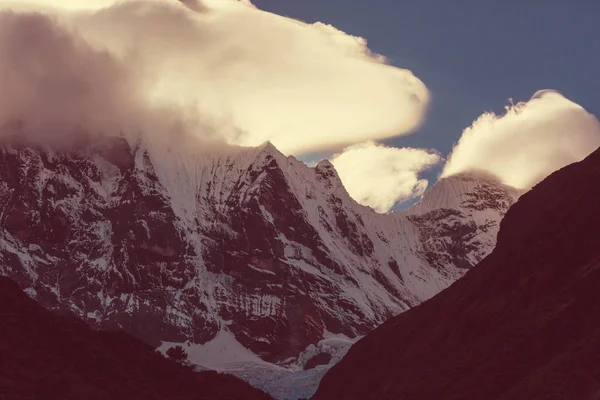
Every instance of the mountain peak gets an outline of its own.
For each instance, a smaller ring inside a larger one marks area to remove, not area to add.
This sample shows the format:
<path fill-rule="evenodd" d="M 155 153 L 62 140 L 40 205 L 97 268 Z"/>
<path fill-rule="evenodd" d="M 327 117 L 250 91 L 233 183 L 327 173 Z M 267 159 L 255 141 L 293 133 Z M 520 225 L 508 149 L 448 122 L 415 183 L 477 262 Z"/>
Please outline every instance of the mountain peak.
<path fill-rule="evenodd" d="M 332 163 L 328 160 L 321 160 L 314 168 L 314 170 L 317 180 L 323 183 L 328 189 L 332 189 L 343 188 L 345 194 L 347 194 L 346 190 L 335 168 Z"/>
<path fill-rule="evenodd" d="M 334 169 L 335 171 L 335 168 L 331 162 L 327 159 L 323 159 L 325 160 L 322 160 L 317 164 L 315 168 L 319 170 L 324 169 Z"/>
<path fill-rule="evenodd" d="M 284 157 L 283 153 L 282 153 L 269 141 L 267 141 L 256 147 L 256 150 L 257 148 L 259 154 L 272 155 L 270 156 L 279 157 Z"/>
<path fill-rule="evenodd" d="M 471 173 L 463 173 L 442 178 L 426 191 L 421 199 L 412 207 L 407 211 L 410 213 L 420 213 L 435 209 L 452 208 L 469 208 L 482 210 L 486 208 L 505 210 L 518 199 L 522 191 L 513 187 L 503 184 L 495 176 L 485 173 L 473 172 Z"/>

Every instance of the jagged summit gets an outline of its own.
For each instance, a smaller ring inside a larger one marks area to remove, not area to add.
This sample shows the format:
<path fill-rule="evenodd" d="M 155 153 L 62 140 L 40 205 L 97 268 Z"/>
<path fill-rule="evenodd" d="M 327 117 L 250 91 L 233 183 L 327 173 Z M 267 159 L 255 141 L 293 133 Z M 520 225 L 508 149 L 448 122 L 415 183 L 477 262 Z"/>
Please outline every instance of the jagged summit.
<path fill-rule="evenodd" d="M 474 173 L 464 173 L 443 178 L 439 180 L 429 189 L 424 194 L 421 200 L 408 210 L 409 213 L 419 213 L 428 210 L 446 208 L 452 209 L 453 208 L 492 209 L 505 210 L 516 200 L 523 191 L 507 185 L 502 184 L 494 175 L 478 173 Z"/>
<path fill-rule="evenodd" d="M 316 176 L 316 179 L 323 184 L 326 189 L 333 191 L 340 191 L 347 195 L 347 192 L 335 168 L 332 163 L 328 160 L 322 160 L 314 167 L 314 171 Z"/>

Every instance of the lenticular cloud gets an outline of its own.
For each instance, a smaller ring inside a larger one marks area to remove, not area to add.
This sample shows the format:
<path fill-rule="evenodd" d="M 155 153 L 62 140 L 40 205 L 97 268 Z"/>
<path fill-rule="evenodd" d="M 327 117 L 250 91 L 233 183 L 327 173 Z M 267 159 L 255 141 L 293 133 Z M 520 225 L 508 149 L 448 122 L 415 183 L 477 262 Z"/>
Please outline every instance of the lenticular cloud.
<path fill-rule="evenodd" d="M 485 113 L 464 131 L 458 143 L 454 148 L 442 173 L 442 177 L 472 170 L 486 171 L 499 177 L 503 183 L 519 188 L 528 189 L 556 170 L 574 162 L 580 161 L 600 146 L 600 124 L 596 117 L 588 113 L 585 109 L 554 91 L 547 90 L 538 92 L 527 102 L 523 102 L 506 108 L 506 113 L 500 116 L 493 113 Z"/>
<path fill-rule="evenodd" d="M 428 90 L 411 72 L 387 65 L 384 58 L 370 51 L 365 40 L 321 23 L 309 24 L 258 10 L 248 1 L 218 0 L 131 0 L 127 1 L 95 0 L 96 9 L 81 10 L 75 1 L 27 0 L 28 9 L 37 5 L 42 15 L 32 16 L 20 11 L 16 14 L 5 9 L 21 10 L 14 3 L 4 3 L 3 22 L 10 19 L 11 27 L 0 30 L 0 51 L 8 53 L 19 47 L 21 63 L 27 58 L 35 61 L 23 71 L 6 57 L 2 68 L 16 76 L 9 81 L 0 77 L 0 85 L 18 94 L 18 105 L 5 108 L 0 126 L 13 119 L 34 124 L 89 131 L 162 129 L 165 136 L 176 130 L 188 132 L 201 138 L 242 145 L 258 145 L 268 140 L 285 153 L 297 154 L 317 150 L 336 149 L 343 145 L 409 133 L 421 123 L 428 104 Z M 13 34 L 30 30 L 28 47 L 20 47 L 24 37 Z M 77 113 L 58 109 L 57 97 Z M 39 109 L 46 110 L 40 115 L 32 115 Z"/>

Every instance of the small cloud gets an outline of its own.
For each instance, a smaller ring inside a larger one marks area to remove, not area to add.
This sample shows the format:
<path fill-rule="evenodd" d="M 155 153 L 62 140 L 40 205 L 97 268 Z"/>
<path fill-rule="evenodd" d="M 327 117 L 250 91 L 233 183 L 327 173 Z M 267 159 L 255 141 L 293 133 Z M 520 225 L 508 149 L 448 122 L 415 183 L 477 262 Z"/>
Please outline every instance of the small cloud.
<path fill-rule="evenodd" d="M 600 146 L 600 122 L 583 108 L 555 91 L 546 90 L 537 92 L 529 101 L 506 107 L 506 114 L 484 113 L 469 128 L 465 129 L 458 143 L 454 148 L 442 173 L 443 177 L 473 170 L 485 171 L 497 176 L 505 184 L 524 189 L 530 188 L 554 171 L 574 162 L 580 161 Z"/>
<path fill-rule="evenodd" d="M 427 188 L 428 181 L 419 177 L 420 173 L 443 161 L 437 153 L 422 149 L 387 147 L 370 141 L 345 148 L 342 153 L 334 155 L 330 160 L 335 167 L 347 191 L 358 203 L 369 206 L 381 213 L 387 212 L 398 202 L 404 202 L 421 196 Z"/>

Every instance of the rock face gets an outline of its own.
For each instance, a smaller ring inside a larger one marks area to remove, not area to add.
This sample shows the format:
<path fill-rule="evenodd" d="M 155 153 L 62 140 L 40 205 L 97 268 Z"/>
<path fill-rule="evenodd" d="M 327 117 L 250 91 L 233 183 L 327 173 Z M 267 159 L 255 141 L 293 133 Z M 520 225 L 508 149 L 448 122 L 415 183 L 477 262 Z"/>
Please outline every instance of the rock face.
<path fill-rule="evenodd" d="M 597 399 L 600 393 L 600 334 L 598 288 L 600 284 L 600 215 L 598 208 L 600 169 L 600 149 L 584 160 L 554 173 L 522 197 L 510 209 L 501 224 L 497 245 L 493 252 L 458 282 L 432 299 L 390 320 L 356 343 L 342 360 L 325 375 L 313 400 L 426 399 L 472 400 L 479 399 Z"/>
<path fill-rule="evenodd" d="M 292 157 L 286 157 L 269 144 L 256 148 L 233 148 L 194 151 L 175 145 L 168 148 L 114 138 L 62 152 L 23 144 L 5 144 L 0 150 L 0 273 L 18 281 L 28 294 L 46 307 L 77 315 L 98 328 L 121 328 L 155 346 L 165 342 L 206 343 L 223 330 L 230 331 L 241 344 L 265 360 L 277 363 L 294 357 L 329 333 L 355 337 L 365 334 L 384 321 L 424 301 L 451 284 L 493 249 L 500 219 L 518 195 L 517 191 L 482 177 L 458 176 L 439 181 L 413 209 L 382 216 L 350 199 L 332 165 L 325 160 L 312 169 Z"/>
<path fill-rule="evenodd" d="M 217 373 L 213 371 L 196 373 L 160 356 L 153 348 L 122 332 L 93 331 L 86 324 L 71 316 L 58 316 L 43 308 L 24 294 L 16 283 L 0 276 L 0 397 L 8 399 L 51 399 L 74 400 L 84 399 L 95 400 L 107 399 L 122 400 L 182 400 L 186 399 L 207 400 L 268 400 L 272 398 L 235 377 Z"/>

